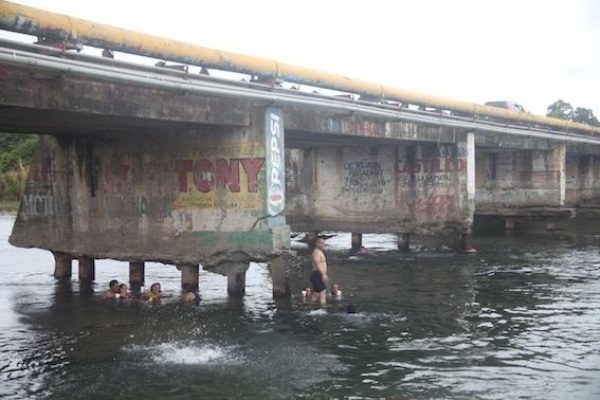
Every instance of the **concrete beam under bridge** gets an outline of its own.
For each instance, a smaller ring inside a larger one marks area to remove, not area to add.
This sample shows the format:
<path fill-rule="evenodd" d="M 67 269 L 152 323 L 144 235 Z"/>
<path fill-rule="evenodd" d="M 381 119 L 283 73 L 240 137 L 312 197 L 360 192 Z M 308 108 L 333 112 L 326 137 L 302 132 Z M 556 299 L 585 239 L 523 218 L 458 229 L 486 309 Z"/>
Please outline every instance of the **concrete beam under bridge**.
<path fill-rule="evenodd" d="M 316 147 L 326 145 L 338 146 L 343 145 L 350 146 L 354 144 L 361 145 L 365 143 L 385 145 L 395 144 L 399 141 L 421 143 L 425 142 L 444 143 L 456 143 L 457 134 L 467 131 L 454 128 L 447 128 L 436 126 L 426 126 L 408 122 L 394 122 L 353 114 L 349 115 L 329 112 L 319 112 L 293 108 L 286 110 L 286 128 L 287 132 L 286 147 L 292 148 L 305 147 Z"/>
<path fill-rule="evenodd" d="M 53 74 L 6 68 L 0 75 L 0 84 L 3 90 L 1 102 L 0 117 L 2 129 L 7 132 L 20 132 L 45 134 L 128 133 L 139 131 L 171 134 L 191 129 L 200 125 L 205 125 L 204 132 L 207 124 L 234 127 L 250 127 L 250 103 L 242 100 L 203 96 L 182 91 L 178 92 L 146 88 L 138 85 L 128 85 L 81 78 L 75 75 L 63 74 Z"/>

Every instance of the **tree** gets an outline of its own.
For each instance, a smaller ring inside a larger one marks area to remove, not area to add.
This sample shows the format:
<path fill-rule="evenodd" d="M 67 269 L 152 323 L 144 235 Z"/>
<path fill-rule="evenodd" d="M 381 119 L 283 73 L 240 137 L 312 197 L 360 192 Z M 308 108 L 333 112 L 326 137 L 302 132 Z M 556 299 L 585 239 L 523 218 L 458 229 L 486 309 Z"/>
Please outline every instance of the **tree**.
<path fill-rule="evenodd" d="M 579 107 L 574 110 L 572 121 L 577 122 L 593 126 L 600 126 L 600 123 L 594 114 L 592 110 Z"/>
<path fill-rule="evenodd" d="M 580 107 L 574 108 L 570 103 L 564 102 L 561 98 L 549 106 L 547 108 L 547 112 L 546 116 L 566 120 L 585 124 L 593 126 L 600 126 L 600 123 L 594 114 L 592 110 Z"/>
<path fill-rule="evenodd" d="M 547 112 L 546 116 L 566 120 L 572 120 L 573 108 L 570 103 L 566 103 L 561 98 L 549 106 L 547 108 Z"/>
<path fill-rule="evenodd" d="M 11 134 L 0 134 L 0 173 L 3 173 L 21 168 L 30 164 L 35 146 L 37 142 L 37 135 Z"/>

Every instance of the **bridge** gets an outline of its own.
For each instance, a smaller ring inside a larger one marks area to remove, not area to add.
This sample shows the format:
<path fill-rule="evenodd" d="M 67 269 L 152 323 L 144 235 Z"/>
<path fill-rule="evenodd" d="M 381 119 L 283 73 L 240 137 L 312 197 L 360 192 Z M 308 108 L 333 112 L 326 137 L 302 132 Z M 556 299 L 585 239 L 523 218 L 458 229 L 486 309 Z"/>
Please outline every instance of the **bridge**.
<path fill-rule="evenodd" d="M 94 281 L 96 259 L 108 258 L 129 262 L 130 283 L 134 289 L 144 284 L 144 262 L 154 261 L 177 266 L 183 283 L 198 287 L 199 267 L 228 275 L 228 294 L 244 295 L 245 273 L 251 261 L 269 262 L 275 296 L 289 294 L 284 256 L 290 247 L 290 232 L 344 231 L 353 233 L 352 247 L 360 247 L 362 233 L 398 233 L 400 246 L 407 246 L 410 235 L 454 235 L 456 251 L 471 251 L 466 240 L 477 216 L 497 217 L 509 228 L 521 219 L 538 218 L 551 222 L 561 219 L 593 216 L 600 197 L 600 128 L 402 90 L 278 62 L 196 46 L 64 16 L 0 0 L 0 29 L 35 37 L 35 41 L 0 39 L 0 128 L 1 132 L 40 134 L 39 141 L 10 241 L 15 246 L 45 249 L 54 253 L 56 278 L 71 278 L 72 260 L 78 260 L 80 280 Z M 126 53 L 150 58 L 152 63 L 121 60 Z M 81 49 L 95 48 L 101 55 L 91 55 Z"/>

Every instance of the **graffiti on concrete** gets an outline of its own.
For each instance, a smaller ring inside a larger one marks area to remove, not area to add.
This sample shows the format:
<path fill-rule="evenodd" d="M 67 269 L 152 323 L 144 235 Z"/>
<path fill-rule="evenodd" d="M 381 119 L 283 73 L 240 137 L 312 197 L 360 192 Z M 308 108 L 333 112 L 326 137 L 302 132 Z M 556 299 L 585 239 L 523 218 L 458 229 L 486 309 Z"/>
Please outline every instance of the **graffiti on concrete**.
<path fill-rule="evenodd" d="M 362 160 L 360 161 L 347 161 L 343 163 L 343 179 L 342 188 L 345 193 L 366 194 L 379 194 L 383 193 L 383 187 L 388 183 L 385 178 L 380 161 Z"/>
<path fill-rule="evenodd" d="M 21 214 L 27 216 L 53 216 L 57 214 L 57 206 L 55 197 L 53 193 L 53 185 L 57 180 L 57 172 L 54 170 L 52 160 L 48 158 L 42 162 L 33 163 L 30 167 L 27 185 L 25 192 L 21 199 L 20 210 Z"/>
<path fill-rule="evenodd" d="M 415 159 L 412 163 L 402 159 L 397 162 L 398 181 L 400 185 L 406 185 L 413 182 L 418 185 L 427 186 L 447 186 L 451 184 L 456 173 L 460 173 L 466 171 L 466 160 L 461 158 L 431 158 L 427 159 Z"/>
<path fill-rule="evenodd" d="M 222 156 L 233 153 L 223 143 L 219 147 L 215 146 L 210 147 L 213 151 L 209 151 L 205 148 L 200 158 L 183 158 L 175 160 L 175 169 L 178 185 L 178 193 L 174 206 L 179 209 L 186 208 L 237 208 L 254 209 L 263 208 L 263 201 L 260 195 L 261 189 L 265 184 L 264 167 L 265 157 L 246 156 L 237 152 L 234 156 Z M 237 150 L 244 149 L 234 143 L 233 147 Z"/>
<path fill-rule="evenodd" d="M 457 197 L 445 194 L 437 194 L 433 193 L 426 197 L 421 197 L 416 200 L 416 211 L 418 215 L 437 218 L 442 218 L 454 212 L 456 207 L 456 198 Z"/>
<path fill-rule="evenodd" d="M 56 204 L 54 200 L 54 196 L 49 193 L 47 194 L 27 194 L 22 197 L 21 204 L 21 214 L 28 216 L 52 216 L 56 215 Z"/>

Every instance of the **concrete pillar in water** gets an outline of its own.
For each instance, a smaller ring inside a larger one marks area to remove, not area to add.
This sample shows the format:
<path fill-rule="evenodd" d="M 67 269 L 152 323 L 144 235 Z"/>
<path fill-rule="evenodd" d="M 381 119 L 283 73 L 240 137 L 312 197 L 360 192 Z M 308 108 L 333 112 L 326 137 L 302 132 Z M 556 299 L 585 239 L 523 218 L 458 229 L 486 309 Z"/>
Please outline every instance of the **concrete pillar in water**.
<path fill-rule="evenodd" d="M 199 288 L 199 265 L 195 264 L 185 264 L 183 265 L 179 265 L 178 268 L 181 272 L 181 286 L 187 285 L 192 292 L 197 292 Z"/>
<path fill-rule="evenodd" d="M 227 290 L 228 294 L 233 297 L 240 297 L 244 296 L 245 292 L 246 271 L 249 267 L 249 263 L 245 262 L 226 262 L 219 266 L 226 274 L 228 279 Z"/>
<path fill-rule="evenodd" d="M 406 252 L 408 252 L 410 248 L 410 234 L 408 233 L 400 233 L 402 234 L 398 234 L 398 247 L 399 251 Z"/>
<path fill-rule="evenodd" d="M 558 184 L 556 200 L 559 206 L 564 206 L 566 201 L 567 173 L 567 161 L 566 152 L 567 145 L 564 143 L 558 143 L 551 146 L 552 151 L 550 153 L 546 161 L 550 165 L 549 169 L 554 170 L 558 178 Z"/>
<path fill-rule="evenodd" d="M 90 257 L 80 257 L 78 260 L 78 268 L 79 280 L 82 282 L 91 282 L 95 280 L 95 260 Z"/>
<path fill-rule="evenodd" d="M 468 243 L 468 234 L 460 232 L 455 232 L 454 237 L 454 250 L 462 254 L 474 254 L 478 252 L 473 246 Z"/>
<path fill-rule="evenodd" d="M 269 266 L 272 278 L 273 288 L 273 297 L 276 298 L 290 296 L 290 292 L 289 281 L 286 271 L 286 263 L 284 257 L 280 255 L 274 258 L 270 261 Z"/>
<path fill-rule="evenodd" d="M 351 244 L 352 252 L 353 254 L 357 254 L 360 250 L 362 246 L 362 234 L 360 233 L 352 233 L 351 238 Z"/>
<path fill-rule="evenodd" d="M 55 266 L 54 277 L 58 279 L 70 279 L 72 275 L 72 257 L 67 254 L 58 252 L 53 252 L 55 260 Z"/>
<path fill-rule="evenodd" d="M 504 221 L 505 223 L 505 230 L 514 230 L 515 228 L 515 222 L 514 218 L 507 217 Z"/>
<path fill-rule="evenodd" d="M 129 276 L 130 288 L 132 292 L 137 293 L 141 292 L 141 288 L 145 283 L 145 263 L 142 261 L 133 261 L 129 263 Z"/>

